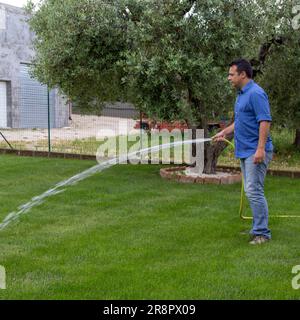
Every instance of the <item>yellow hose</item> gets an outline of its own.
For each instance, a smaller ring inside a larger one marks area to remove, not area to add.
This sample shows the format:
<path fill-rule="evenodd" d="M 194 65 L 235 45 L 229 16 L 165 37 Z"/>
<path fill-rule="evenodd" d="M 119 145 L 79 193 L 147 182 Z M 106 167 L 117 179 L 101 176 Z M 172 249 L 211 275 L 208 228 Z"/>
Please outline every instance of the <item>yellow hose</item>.
<path fill-rule="evenodd" d="M 239 215 L 241 219 L 246 220 L 253 220 L 253 217 L 247 216 L 244 215 L 245 209 L 245 201 L 244 182 L 244 177 L 242 176 L 241 194 L 240 199 Z M 300 218 L 300 216 L 290 215 L 270 215 L 270 217 L 275 218 Z M 234 144 L 230 141 L 226 139 L 223 140 L 227 143 L 234 149 Z"/>

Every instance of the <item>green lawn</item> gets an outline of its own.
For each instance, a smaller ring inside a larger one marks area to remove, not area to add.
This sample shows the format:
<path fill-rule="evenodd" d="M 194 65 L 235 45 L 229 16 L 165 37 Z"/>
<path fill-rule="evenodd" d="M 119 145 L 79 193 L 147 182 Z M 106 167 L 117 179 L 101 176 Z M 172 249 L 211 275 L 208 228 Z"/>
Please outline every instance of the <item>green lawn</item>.
<path fill-rule="evenodd" d="M 6 268 L 7 278 L 7 290 L 0 290 L 0 299 L 300 299 L 300 290 L 292 289 L 292 266 L 300 264 L 299 250 L 300 236 L 300 219 L 269 219 L 274 239 L 269 243 L 256 247 L 248 245 L 248 236 L 242 232 L 248 230 L 251 222 L 239 220 L 238 213 L 240 185 L 222 186 L 181 184 L 160 179 L 159 166 L 151 165 L 136 166 L 120 165 L 93 176 L 51 198 L 0 232 L 0 264 Z M 0 156 L 0 216 L 1 222 L 7 214 L 37 195 L 41 194 L 58 182 L 95 164 L 87 161 Z M 281 214 L 300 215 L 300 205 L 299 198 L 300 180 L 285 178 L 267 177 L 266 190 L 271 214 Z"/>

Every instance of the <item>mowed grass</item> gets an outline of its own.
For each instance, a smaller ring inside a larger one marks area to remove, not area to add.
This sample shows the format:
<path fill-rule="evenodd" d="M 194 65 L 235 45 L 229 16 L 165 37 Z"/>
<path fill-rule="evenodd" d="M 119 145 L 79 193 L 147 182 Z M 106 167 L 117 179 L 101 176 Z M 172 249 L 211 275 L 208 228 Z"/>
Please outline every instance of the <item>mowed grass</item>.
<path fill-rule="evenodd" d="M 300 290 L 292 289 L 292 266 L 300 264 L 299 248 L 300 240 L 300 219 L 286 219 L 270 218 L 270 224 L 273 234 L 273 240 L 265 245 L 252 247 L 248 243 L 248 236 L 242 232 L 250 229 L 251 222 L 239 220 L 238 213 L 240 185 L 223 186 L 182 184 L 161 179 L 158 165 L 120 165 L 97 174 L 73 186 L 67 188 L 65 192 L 49 198 L 0 232 L 0 264 L 6 268 L 7 290 L 0 290 L 0 299 L 300 299 Z M 58 182 L 86 169 L 96 163 L 87 161 L 0 156 L 0 215 L 1 221 L 10 212 L 50 188 Z M 285 178 L 267 177 L 266 190 L 271 214 L 281 214 L 300 215 L 300 203 L 299 198 L 300 180 Z"/>

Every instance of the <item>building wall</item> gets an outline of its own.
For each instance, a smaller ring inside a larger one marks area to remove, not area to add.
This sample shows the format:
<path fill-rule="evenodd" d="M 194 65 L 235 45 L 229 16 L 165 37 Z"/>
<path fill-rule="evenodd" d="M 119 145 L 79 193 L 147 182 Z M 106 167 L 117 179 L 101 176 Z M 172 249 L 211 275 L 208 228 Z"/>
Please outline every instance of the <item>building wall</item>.
<path fill-rule="evenodd" d="M 20 79 L 19 79 L 21 63 L 31 63 L 35 55 L 32 43 L 34 35 L 30 30 L 28 23 L 26 21 L 27 17 L 23 9 L 0 3 L 0 81 L 7 81 L 8 101 L 8 127 L 19 128 L 20 126 L 20 114 L 19 110 L 20 104 L 19 98 L 21 90 L 20 85 Z M 54 125 L 56 127 L 68 126 L 68 110 L 65 99 L 61 97 L 55 99 L 55 114 L 59 115 L 58 119 L 55 118 Z"/>

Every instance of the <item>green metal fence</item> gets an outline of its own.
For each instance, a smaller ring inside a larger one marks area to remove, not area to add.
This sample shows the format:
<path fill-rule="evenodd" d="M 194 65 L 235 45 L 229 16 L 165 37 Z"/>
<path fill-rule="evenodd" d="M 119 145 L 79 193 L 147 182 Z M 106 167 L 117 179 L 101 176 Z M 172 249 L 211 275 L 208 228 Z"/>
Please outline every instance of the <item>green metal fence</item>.
<path fill-rule="evenodd" d="M 68 98 L 57 91 L 50 91 L 45 87 L 34 88 L 33 86 L 12 91 L 12 97 L 7 100 L 7 114 L 1 117 L 7 117 L 7 126 L 0 128 L 0 149 L 10 149 L 24 151 L 28 150 L 32 151 L 55 152 L 71 154 L 96 155 L 99 146 L 104 140 L 104 136 L 112 137 L 116 137 L 129 134 L 138 136 L 140 141 L 143 137 L 140 127 L 142 127 L 140 114 L 131 104 L 122 102 L 106 103 L 101 112 L 98 110 L 91 111 L 79 106 L 74 106 Z"/>

